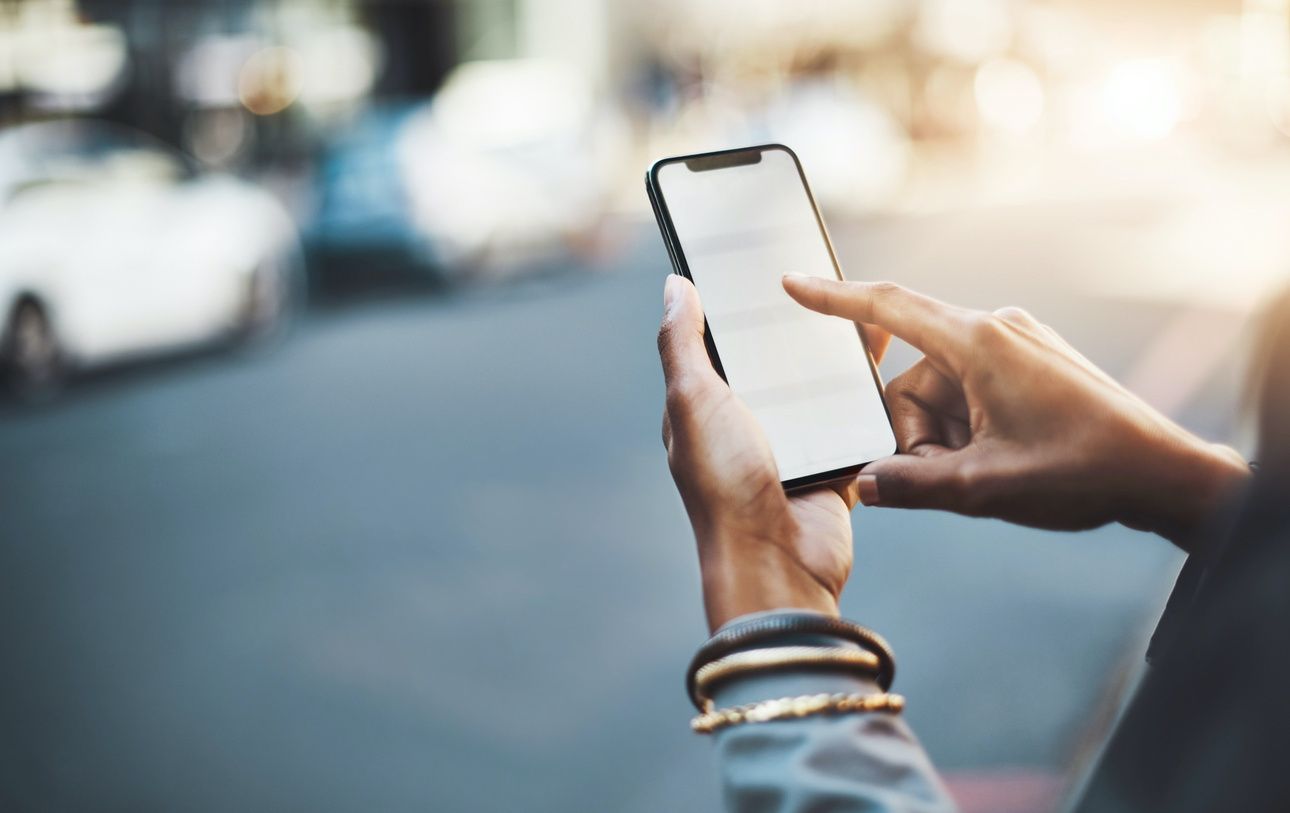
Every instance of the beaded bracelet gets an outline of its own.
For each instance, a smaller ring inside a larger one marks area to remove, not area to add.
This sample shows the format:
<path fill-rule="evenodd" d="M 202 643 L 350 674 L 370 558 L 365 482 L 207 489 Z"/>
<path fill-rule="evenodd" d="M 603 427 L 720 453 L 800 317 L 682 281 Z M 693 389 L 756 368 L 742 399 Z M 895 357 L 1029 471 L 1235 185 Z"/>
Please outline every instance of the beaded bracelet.
<path fill-rule="evenodd" d="M 691 729 L 699 734 L 710 734 L 727 727 L 749 723 L 759 723 L 821 715 L 880 712 L 900 714 L 905 707 L 905 699 L 900 695 L 884 693 L 880 694 L 825 694 L 782 698 L 707 712 L 692 718 Z"/>

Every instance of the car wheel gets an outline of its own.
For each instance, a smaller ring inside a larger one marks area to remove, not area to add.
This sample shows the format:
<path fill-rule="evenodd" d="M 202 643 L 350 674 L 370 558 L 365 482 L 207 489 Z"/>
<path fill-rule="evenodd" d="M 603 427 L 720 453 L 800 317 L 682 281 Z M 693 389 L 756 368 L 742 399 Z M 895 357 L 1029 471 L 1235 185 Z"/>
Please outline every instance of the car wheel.
<path fill-rule="evenodd" d="M 9 387 L 18 398 L 25 401 L 38 401 L 52 396 L 61 386 L 64 372 L 63 353 L 49 317 L 42 306 L 29 298 L 19 303 L 10 318 L 3 346 L 4 373 Z"/>

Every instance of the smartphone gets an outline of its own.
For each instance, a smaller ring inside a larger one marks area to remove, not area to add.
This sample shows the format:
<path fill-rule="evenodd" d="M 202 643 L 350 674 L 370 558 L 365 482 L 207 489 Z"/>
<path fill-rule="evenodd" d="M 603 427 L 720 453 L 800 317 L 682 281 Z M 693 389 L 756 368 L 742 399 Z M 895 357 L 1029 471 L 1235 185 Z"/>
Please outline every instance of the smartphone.
<path fill-rule="evenodd" d="M 812 312 L 792 300 L 781 286 L 784 273 L 843 279 L 840 266 L 797 156 L 787 146 L 773 144 L 662 159 L 647 172 L 646 187 L 675 271 L 694 282 L 705 311 L 707 348 L 715 368 L 756 417 L 769 438 L 783 486 L 787 491 L 854 475 L 865 463 L 895 453 L 896 441 L 877 368 L 859 327 L 845 320 Z"/>

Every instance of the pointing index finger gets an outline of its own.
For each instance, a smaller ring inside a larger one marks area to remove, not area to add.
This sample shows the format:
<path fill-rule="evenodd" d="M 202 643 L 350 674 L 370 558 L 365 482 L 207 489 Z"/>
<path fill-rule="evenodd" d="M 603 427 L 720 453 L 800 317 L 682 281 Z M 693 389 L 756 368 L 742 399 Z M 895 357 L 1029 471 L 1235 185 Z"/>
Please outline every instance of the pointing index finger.
<path fill-rule="evenodd" d="M 965 334 L 962 328 L 964 310 L 887 282 L 869 283 L 831 280 L 826 278 L 791 274 L 784 277 L 783 284 L 788 294 L 805 307 L 821 313 L 847 318 L 855 322 L 875 325 L 911 344 L 930 358 L 957 368 L 965 353 Z"/>

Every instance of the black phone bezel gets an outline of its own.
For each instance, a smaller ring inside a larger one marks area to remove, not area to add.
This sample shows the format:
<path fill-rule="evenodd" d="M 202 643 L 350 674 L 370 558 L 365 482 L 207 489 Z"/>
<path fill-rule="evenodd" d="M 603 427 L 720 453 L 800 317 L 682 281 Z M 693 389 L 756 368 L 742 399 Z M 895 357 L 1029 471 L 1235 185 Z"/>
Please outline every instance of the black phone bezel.
<path fill-rule="evenodd" d="M 791 157 L 809 201 L 838 280 L 846 281 L 821 213 L 798 157 L 792 149 L 778 142 L 760 145 L 670 157 L 655 161 L 646 172 L 646 190 L 672 264 L 674 272 L 694 282 L 658 181 L 659 169 L 669 164 L 701 161 L 756 153 L 759 161 L 761 152 L 769 150 L 783 151 Z M 783 489 L 790 491 L 836 481 L 855 475 L 872 460 L 866 460 L 849 466 L 782 481 Z M 885 389 L 877 364 L 861 329 L 857 324 L 856 332 L 863 348 L 894 439 L 895 433 L 885 395 Z M 719 353 L 705 316 L 704 340 L 710 359 L 719 375 L 726 380 Z M 895 454 L 898 448 L 894 444 L 890 454 Z M 738 161 L 731 165 L 755 162 Z"/>

